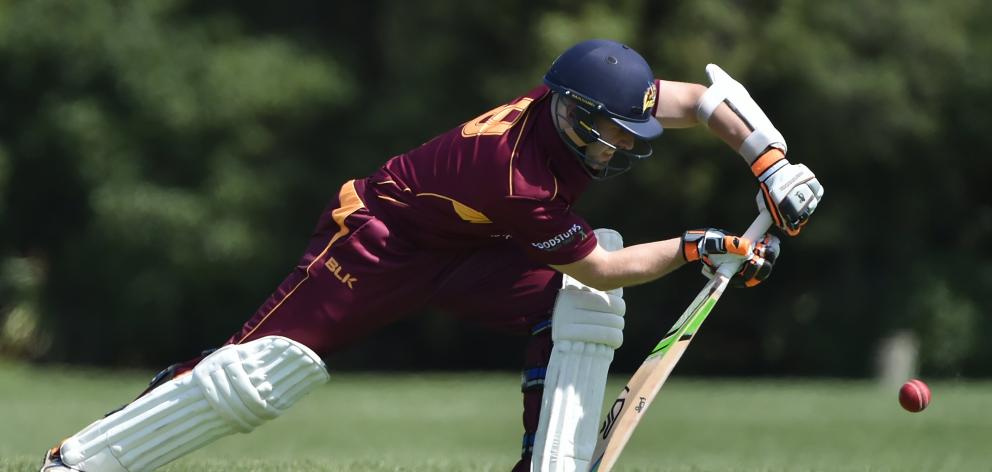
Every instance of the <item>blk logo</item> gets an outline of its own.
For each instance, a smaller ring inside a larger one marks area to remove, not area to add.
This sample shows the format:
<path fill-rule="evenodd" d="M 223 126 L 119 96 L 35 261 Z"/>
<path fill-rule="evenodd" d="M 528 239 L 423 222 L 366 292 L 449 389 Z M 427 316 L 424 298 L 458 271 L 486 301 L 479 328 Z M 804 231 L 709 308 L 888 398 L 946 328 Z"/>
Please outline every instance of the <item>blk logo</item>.
<path fill-rule="evenodd" d="M 349 289 L 354 289 L 353 284 L 359 280 L 348 273 L 342 274 L 343 270 L 341 265 L 332 256 L 325 265 L 340 282 L 347 285 Z"/>

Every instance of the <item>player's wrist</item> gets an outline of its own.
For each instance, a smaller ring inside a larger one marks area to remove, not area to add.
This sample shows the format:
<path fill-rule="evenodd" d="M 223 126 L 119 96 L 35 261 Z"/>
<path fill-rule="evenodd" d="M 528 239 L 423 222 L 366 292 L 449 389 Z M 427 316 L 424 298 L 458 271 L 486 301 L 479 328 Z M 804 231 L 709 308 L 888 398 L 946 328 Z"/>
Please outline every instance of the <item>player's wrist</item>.
<path fill-rule="evenodd" d="M 699 250 L 699 243 L 705 236 L 705 230 L 695 229 L 697 230 L 689 230 L 683 233 L 680 243 L 682 256 L 685 262 L 693 262 L 698 261 L 701 257 Z"/>
<path fill-rule="evenodd" d="M 782 167 L 790 163 L 785 157 L 785 151 L 776 147 L 770 147 L 761 154 L 750 166 L 751 172 L 759 181 L 763 181 L 769 176 Z"/>

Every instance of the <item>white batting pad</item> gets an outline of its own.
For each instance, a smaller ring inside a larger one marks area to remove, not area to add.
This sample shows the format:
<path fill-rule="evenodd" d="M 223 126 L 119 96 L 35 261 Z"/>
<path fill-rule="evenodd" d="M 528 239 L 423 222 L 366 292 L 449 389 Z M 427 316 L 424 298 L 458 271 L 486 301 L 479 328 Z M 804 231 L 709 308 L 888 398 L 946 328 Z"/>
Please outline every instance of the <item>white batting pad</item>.
<path fill-rule="evenodd" d="M 738 151 L 750 166 L 768 146 L 779 148 L 785 153 L 787 149 L 785 140 L 781 133 L 777 130 L 759 106 L 748 93 L 745 87 L 715 64 L 708 64 L 705 70 L 712 84 L 704 93 L 697 107 L 697 117 L 700 122 L 708 125 L 710 117 L 721 103 L 726 102 L 730 107 L 748 126 L 753 132 L 745 139 Z"/>
<path fill-rule="evenodd" d="M 557 472 L 587 471 L 594 452 L 606 380 L 615 349 L 622 344 L 623 317 L 625 310 L 621 289 L 605 292 L 593 289 L 566 275 L 553 312 L 552 333 L 554 344 L 545 379 L 541 413 L 532 456 L 532 471 Z M 600 245 L 609 251 L 622 249 L 622 239 L 617 231 L 598 229 L 595 232 Z"/>
<path fill-rule="evenodd" d="M 318 355 L 302 344 L 284 337 L 268 336 L 245 344 L 224 346 L 202 360 L 189 374 L 170 380 L 118 411 L 93 423 L 64 442 L 61 448 L 62 459 L 66 464 L 88 472 L 132 472 L 152 470 L 195 450 L 219 438 L 236 432 L 247 433 L 266 421 L 279 416 L 305 394 L 329 379 L 325 365 Z"/>

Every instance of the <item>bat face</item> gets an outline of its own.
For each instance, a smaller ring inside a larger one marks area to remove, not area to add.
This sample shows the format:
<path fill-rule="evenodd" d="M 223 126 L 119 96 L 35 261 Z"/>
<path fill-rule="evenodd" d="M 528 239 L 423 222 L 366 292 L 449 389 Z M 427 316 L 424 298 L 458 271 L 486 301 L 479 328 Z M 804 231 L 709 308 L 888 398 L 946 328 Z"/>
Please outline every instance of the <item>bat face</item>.
<path fill-rule="evenodd" d="M 652 351 L 620 393 L 608 412 L 599 431 L 599 436 L 590 471 L 606 472 L 612 468 L 637 425 L 676 365 L 698 329 L 714 306 L 726 287 L 729 279 L 719 274 L 709 282 L 666 335 Z"/>

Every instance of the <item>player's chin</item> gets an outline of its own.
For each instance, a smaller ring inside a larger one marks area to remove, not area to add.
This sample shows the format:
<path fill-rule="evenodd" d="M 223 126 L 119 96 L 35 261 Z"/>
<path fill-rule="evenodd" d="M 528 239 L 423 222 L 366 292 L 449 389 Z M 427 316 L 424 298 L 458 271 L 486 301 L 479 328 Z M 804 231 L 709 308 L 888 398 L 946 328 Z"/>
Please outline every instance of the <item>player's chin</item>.
<path fill-rule="evenodd" d="M 607 168 L 612 157 L 612 155 L 608 156 L 601 156 L 597 158 L 587 158 L 586 163 L 590 168 L 597 171 L 601 171 Z"/>

